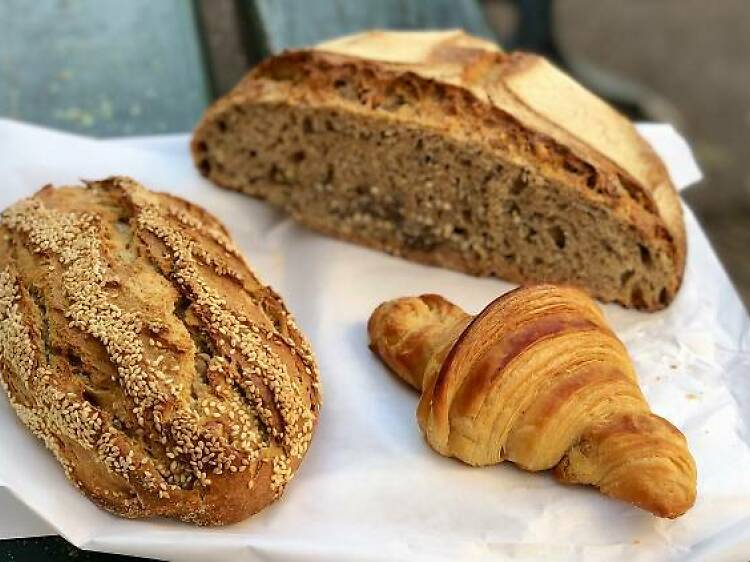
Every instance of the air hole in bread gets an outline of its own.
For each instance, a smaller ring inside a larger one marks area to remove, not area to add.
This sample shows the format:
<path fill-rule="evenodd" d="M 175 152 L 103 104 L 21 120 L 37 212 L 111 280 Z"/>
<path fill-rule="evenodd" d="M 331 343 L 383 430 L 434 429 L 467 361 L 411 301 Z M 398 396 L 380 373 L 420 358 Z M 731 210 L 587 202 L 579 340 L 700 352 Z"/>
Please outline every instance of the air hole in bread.
<path fill-rule="evenodd" d="M 652 265 L 652 258 L 650 250 L 645 246 L 641 244 L 638 244 L 641 262 L 648 267 Z"/>
<path fill-rule="evenodd" d="M 283 182 L 283 174 L 281 170 L 276 163 L 273 163 L 270 168 L 268 174 L 269 179 L 275 183 L 279 183 Z"/>
<path fill-rule="evenodd" d="M 670 302 L 670 298 L 669 293 L 666 287 L 662 288 L 659 294 L 659 301 L 663 306 L 667 306 Z"/>
<path fill-rule="evenodd" d="M 634 270 L 630 269 L 627 270 L 621 274 L 620 281 L 621 286 L 624 287 L 634 275 Z"/>
<path fill-rule="evenodd" d="M 642 288 L 637 285 L 631 290 L 631 300 L 633 304 L 636 308 L 646 308 L 646 301 L 645 301 Z"/>
<path fill-rule="evenodd" d="M 523 178 L 521 175 L 518 175 L 511 185 L 510 189 L 510 193 L 517 196 L 521 194 L 521 192 L 525 190 L 527 186 L 527 182 Z"/>
<path fill-rule="evenodd" d="M 558 225 L 554 225 L 548 229 L 549 234 L 555 243 L 558 249 L 564 249 L 566 244 L 566 238 L 565 233 L 562 228 Z"/>

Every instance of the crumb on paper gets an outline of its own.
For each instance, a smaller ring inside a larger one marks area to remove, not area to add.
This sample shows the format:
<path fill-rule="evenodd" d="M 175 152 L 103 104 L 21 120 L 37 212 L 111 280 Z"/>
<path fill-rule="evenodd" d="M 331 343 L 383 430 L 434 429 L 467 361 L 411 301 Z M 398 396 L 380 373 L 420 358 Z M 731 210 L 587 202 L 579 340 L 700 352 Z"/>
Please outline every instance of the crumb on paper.
<path fill-rule="evenodd" d="M 640 540 L 636 539 L 635 538 L 632 542 L 632 544 L 640 544 L 641 542 Z"/>
<path fill-rule="evenodd" d="M 696 400 L 699 398 L 697 394 L 693 393 L 688 393 L 687 392 L 686 397 L 688 400 Z"/>
<path fill-rule="evenodd" d="M 673 369 L 677 369 L 677 364 L 670 364 L 670 368 Z"/>

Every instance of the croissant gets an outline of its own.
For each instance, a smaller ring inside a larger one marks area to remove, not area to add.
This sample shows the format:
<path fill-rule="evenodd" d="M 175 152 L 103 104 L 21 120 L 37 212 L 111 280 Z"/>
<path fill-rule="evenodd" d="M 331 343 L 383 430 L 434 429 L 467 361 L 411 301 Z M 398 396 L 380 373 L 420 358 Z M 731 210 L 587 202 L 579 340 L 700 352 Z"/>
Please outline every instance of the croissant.
<path fill-rule="evenodd" d="M 608 326 L 596 303 L 578 289 L 548 285 L 522 287 L 496 299 L 474 318 L 438 294 L 398 299 L 380 304 L 367 322 L 371 348 L 398 376 L 422 393 L 417 412 L 418 422 L 430 446 L 439 453 L 478 467 L 508 460 L 528 471 L 552 470 L 559 481 L 570 484 L 591 484 L 608 496 L 634 504 L 661 517 L 674 518 L 683 514 L 695 503 L 697 470 L 683 434 L 666 420 L 652 413 L 639 387 L 634 369 L 625 347 Z"/>

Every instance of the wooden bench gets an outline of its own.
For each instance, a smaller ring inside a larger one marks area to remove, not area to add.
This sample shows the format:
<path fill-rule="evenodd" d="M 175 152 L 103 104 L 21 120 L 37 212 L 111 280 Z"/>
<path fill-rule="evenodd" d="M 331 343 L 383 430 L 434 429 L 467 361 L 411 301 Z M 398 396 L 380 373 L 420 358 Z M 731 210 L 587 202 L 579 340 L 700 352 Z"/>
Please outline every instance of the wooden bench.
<path fill-rule="evenodd" d="M 493 36 L 475 0 L 209 0 L 195 3 L 182 0 L 128 0 L 60 0 L 29 3 L 24 0 L 8 0 L 0 5 L 0 115 L 80 134 L 104 137 L 190 131 L 210 100 L 227 89 L 246 68 L 267 54 L 371 27 L 413 29 L 435 27 L 462 27 L 481 36 Z M 240 53 L 211 49 L 202 32 L 218 24 L 217 34 L 237 31 L 241 40 L 234 46 Z M 220 81 L 227 57 L 241 60 L 228 80 Z"/>
<path fill-rule="evenodd" d="M 89 0 L 28 2 L 24 0 L 6 0 L 0 4 L 0 115 L 68 131 L 95 136 L 141 135 L 189 130 L 201 114 L 211 95 L 193 3 L 180 0 L 163 1 L 141 0 Z"/>

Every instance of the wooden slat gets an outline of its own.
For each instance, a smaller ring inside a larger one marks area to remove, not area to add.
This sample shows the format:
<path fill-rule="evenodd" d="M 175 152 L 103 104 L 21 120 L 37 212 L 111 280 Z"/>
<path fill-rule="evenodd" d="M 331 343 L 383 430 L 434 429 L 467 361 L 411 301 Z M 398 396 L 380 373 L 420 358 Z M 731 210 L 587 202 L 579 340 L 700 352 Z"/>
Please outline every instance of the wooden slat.
<path fill-rule="evenodd" d="M 372 28 L 409 29 L 450 28 L 460 28 L 477 35 L 493 38 L 492 32 L 485 21 L 479 4 L 473 0 L 247 0 L 240 0 L 242 13 L 246 20 L 246 42 L 251 58 L 256 60 L 268 54 L 291 48 L 306 46 L 330 38 Z"/>
<path fill-rule="evenodd" d="M 0 115 L 85 134 L 103 136 L 172 132 L 190 130 L 209 100 L 209 87 L 205 72 L 192 2 L 185 0 L 49 0 L 29 2 L 25 0 L 4 0 L 0 5 Z"/>

